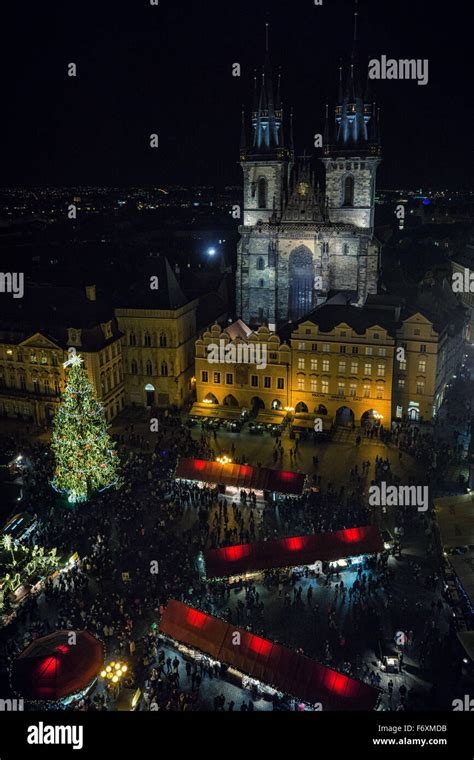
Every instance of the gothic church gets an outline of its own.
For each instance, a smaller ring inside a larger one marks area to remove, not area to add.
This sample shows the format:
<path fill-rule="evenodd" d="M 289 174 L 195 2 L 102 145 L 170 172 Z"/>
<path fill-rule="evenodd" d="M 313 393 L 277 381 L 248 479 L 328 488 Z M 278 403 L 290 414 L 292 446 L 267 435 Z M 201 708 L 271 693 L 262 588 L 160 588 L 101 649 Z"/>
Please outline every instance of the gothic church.
<path fill-rule="evenodd" d="M 268 26 L 265 62 L 260 82 L 255 81 L 250 135 L 243 113 L 240 158 L 244 179 L 243 222 L 239 228 L 241 237 L 238 248 L 236 287 L 236 311 L 246 323 L 254 327 L 265 323 L 273 330 L 286 323 L 299 319 L 326 300 L 330 291 L 345 291 L 351 303 L 362 305 L 368 294 L 377 292 L 379 249 L 373 235 L 376 170 L 381 160 L 378 123 L 375 103 L 371 101 L 368 86 L 363 93 L 356 51 L 356 11 L 354 27 L 354 42 L 350 62 L 344 76 L 342 66 L 339 71 L 339 91 L 333 120 L 329 120 L 329 110 L 327 105 L 322 159 L 325 169 L 325 191 L 319 191 L 307 155 L 295 159 L 292 116 L 286 129 L 280 93 L 280 76 L 275 84 L 268 52 Z"/>

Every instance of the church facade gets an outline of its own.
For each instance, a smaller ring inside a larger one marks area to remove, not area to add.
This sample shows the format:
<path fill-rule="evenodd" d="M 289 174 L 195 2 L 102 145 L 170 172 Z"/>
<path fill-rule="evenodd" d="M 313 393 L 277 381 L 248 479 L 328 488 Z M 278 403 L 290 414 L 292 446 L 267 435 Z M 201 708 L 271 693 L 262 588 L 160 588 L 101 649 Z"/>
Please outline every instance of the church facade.
<path fill-rule="evenodd" d="M 283 324 L 297 320 L 325 301 L 330 291 L 346 291 L 350 303 L 362 305 L 368 294 L 377 292 L 379 265 L 379 248 L 373 236 L 376 171 L 381 159 L 376 109 L 366 87 L 363 93 L 354 46 L 345 78 L 341 67 L 339 92 L 332 125 L 327 106 L 321 158 L 325 171 L 325 187 L 322 191 L 315 179 L 308 155 L 295 158 L 292 117 L 287 131 L 280 94 L 280 82 L 274 83 L 267 45 L 265 64 L 260 83 L 255 78 L 251 130 L 247 126 L 243 113 L 240 158 L 244 178 L 242 220 L 237 258 L 236 295 L 237 312 L 247 324 L 254 326 L 265 324 L 274 330 Z"/>

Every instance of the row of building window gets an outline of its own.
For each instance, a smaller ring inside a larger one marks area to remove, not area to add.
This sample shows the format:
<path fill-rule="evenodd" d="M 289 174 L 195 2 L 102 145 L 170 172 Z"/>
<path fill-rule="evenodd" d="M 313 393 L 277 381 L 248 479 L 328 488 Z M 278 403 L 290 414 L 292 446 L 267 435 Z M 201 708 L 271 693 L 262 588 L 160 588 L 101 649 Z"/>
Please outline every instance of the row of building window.
<path fill-rule="evenodd" d="M 137 360 L 133 359 L 130 363 L 130 372 L 135 375 L 139 374 L 139 366 Z M 152 376 L 155 374 L 152 362 L 148 360 L 145 365 L 145 374 L 148 376 Z M 169 374 L 168 370 L 168 366 L 167 362 L 163 361 L 160 367 L 160 374 L 165 377 Z"/>
<path fill-rule="evenodd" d="M 330 372 L 330 363 L 329 359 L 323 359 L 318 363 L 318 358 L 311 358 L 310 363 L 310 367 L 311 371 L 318 371 L 319 366 L 323 372 Z M 306 359 L 300 356 L 297 360 L 297 370 L 306 370 Z M 386 368 L 385 364 L 379 363 L 381 364 L 377 364 L 377 376 L 384 377 Z M 350 374 L 357 374 L 359 370 L 359 362 L 350 362 Z M 342 374 L 347 371 L 347 363 L 344 361 L 338 361 L 338 372 Z M 372 374 L 373 365 L 370 363 L 364 363 L 364 374 L 368 375 Z"/>
<path fill-rule="evenodd" d="M 142 337 L 143 337 L 142 345 L 146 347 L 157 346 L 162 347 L 168 347 L 168 340 L 166 334 L 162 333 L 159 336 L 158 341 L 158 345 L 156 339 L 156 335 L 145 332 Z M 139 345 L 138 341 L 137 336 L 134 332 L 129 332 L 128 337 L 128 344 L 131 346 L 135 346 Z"/>
<path fill-rule="evenodd" d="M 346 353 L 359 354 L 359 346 L 353 346 L 339 345 L 339 353 L 346 354 Z M 309 350 L 309 344 L 302 341 L 298 342 L 298 350 L 302 351 Z M 329 343 L 323 343 L 321 348 L 319 350 L 325 353 L 331 353 L 331 347 Z M 387 355 L 387 351 L 385 347 L 378 347 L 378 355 L 384 357 Z M 373 355 L 374 351 L 372 346 L 365 346 L 365 355 Z M 318 352 L 318 343 L 311 343 L 311 352 Z M 374 334 L 374 339 L 379 338 L 378 334 Z M 309 328 L 307 332 L 311 332 Z M 344 337 L 343 333 L 340 337 Z"/>
<path fill-rule="evenodd" d="M 221 377 L 225 377 L 225 384 L 229 385 L 233 385 L 234 381 L 234 377 L 233 373 L 222 373 L 217 371 L 212 373 L 213 377 L 213 384 L 221 384 Z M 262 376 L 263 384 L 261 387 L 268 389 L 272 389 L 272 381 L 274 379 L 270 376 Z M 250 382 L 252 388 L 260 388 L 260 378 L 258 375 L 251 375 Z M 277 378 L 277 390 L 285 390 L 285 382 L 284 378 Z M 209 382 L 209 373 L 206 369 L 201 372 L 201 378 L 203 383 Z"/>
<path fill-rule="evenodd" d="M 99 361 L 101 367 L 104 363 L 108 363 L 112 357 L 112 359 L 116 358 L 119 354 L 119 345 L 115 343 L 112 346 L 99 354 Z"/>
<path fill-rule="evenodd" d="M 309 391 L 314 393 L 319 392 L 327 394 L 329 391 L 329 380 L 325 379 L 318 380 L 312 376 L 309 380 Z M 271 376 L 263 376 L 263 385 L 260 386 L 260 377 L 257 375 L 250 375 L 250 386 L 253 388 L 263 387 L 265 389 L 271 389 L 273 385 Z M 234 381 L 234 373 L 222 373 L 217 371 L 211 374 L 213 375 L 213 384 L 221 384 L 221 378 L 228 385 L 233 385 Z M 307 389 L 305 376 L 299 376 L 297 379 L 297 390 L 303 392 Z M 346 396 L 346 382 L 337 382 L 337 394 L 340 396 Z M 425 381 L 417 381 L 416 386 L 416 395 L 423 395 L 425 391 Z M 366 382 L 363 386 L 363 397 L 367 398 L 371 397 L 371 384 Z M 376 399 L 383 399 L 384 385 L 376 385 Z M 357 396 L 357 383 L 350 383 L 348 396 Z M 285 390 L 285 382 L 284 378 L 277 378 L 277 390 Z M 202 370 L 201 377 L 203 383 L 209 383 L 209 372 L 206 370 Z M 405 379 L 398 379 L 398 387 L 401 389 L 405 388 Z"/>

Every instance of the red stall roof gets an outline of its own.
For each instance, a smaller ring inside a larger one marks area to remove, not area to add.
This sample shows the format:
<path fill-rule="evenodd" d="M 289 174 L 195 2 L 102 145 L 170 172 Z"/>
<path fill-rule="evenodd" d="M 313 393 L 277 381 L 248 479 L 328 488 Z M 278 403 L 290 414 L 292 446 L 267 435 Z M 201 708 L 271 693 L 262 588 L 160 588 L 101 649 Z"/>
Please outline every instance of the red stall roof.
<path fill-rule="evenodd" d="M 177 641 L 199 650 L 215 659 L 271 686 L 284 693 L 309 704 L 321 703 L 323 710 L 372 710 L 376 706 L 379 690 L 319 663 L 284 646 L 258 636 L 175 600 L 169 600 L 159 626 L 159 631 Z M 240 634 L 240 645 L 234 644 L 236 631 Z"/>
<path fill-rule="evenodd" d="M 377 526 L 366 526 L 315 535 L 299 536 L 270 541 L 236 545 L 215 549 L 205 550 L 204 555 L 207 578 L 239 575 L 247 572 L 282 567 L 290 567 L 312 564 L 317 561 L 333 561 L 359 555 L 380 553 L 383 549 L 383 541 Z"/>
<path fill-rule="evenodd" d="M 303 492 L 304 481 L 305 475 L 295 472 L 253 467 L 248 465 L 228 464 L 222 464 L 218 462 L 188 458 L 181 458 L 178 463 L 176 471 L 176 477 L 188 480 L 202 481 L 216 484 L 229 485 L 241 488 L 250 488 L 256 490 L 267 490 L 287 494 L 298 495 Z"/>

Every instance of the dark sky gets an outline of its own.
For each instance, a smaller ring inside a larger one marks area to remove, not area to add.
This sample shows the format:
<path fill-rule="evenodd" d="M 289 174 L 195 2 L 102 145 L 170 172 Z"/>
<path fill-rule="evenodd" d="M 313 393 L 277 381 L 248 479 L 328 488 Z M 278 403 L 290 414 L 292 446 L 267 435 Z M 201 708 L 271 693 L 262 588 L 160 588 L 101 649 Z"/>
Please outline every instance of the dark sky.
<path fill-rule="evenodd" d="M 294 107 L 297 150 L 311 150 L 313 133 L 323 131 L 324 100 L 336 98 L 338 58 L 350 54 L 352 31 L 352 0 L 323 0 L 322 7 L 309 0 L 159 0 L 159 7 L 149 5 L 149 0 L 95 0 L 12 3 L 9 20 L 4 17 L 1 62 L 2 110 L 0 152 L 1 185 L 106 184 L 233 183 L 239 181 L 238 152 L 241 104 L 251 104 L 253 68 L 263 64 L 265 18 L 269 10 L 271 59 L 274 67 L 283 66 L 283 102 Z M 472 124 L 474 115 L 472 33 L 473 17 L 470 4 L 463 0 L 435 5 L 427 0 L 359 0 L 359 48 L 362 61 L 385 54 L 395 58 L 429 58 L 429 84 L 423 87 L 412 81 L 376 82 L 381 110 L 384 161 L 380 169 L 378 186 L 384 188 L 426 186 L 471 189 L 473 184 Z M 159 133 L 160 149 L 149 149 L 149 133 Z M 76 62 L 79 75 L 74 79 L 67 76 L 67 63 Z M 241 62 L 242 78 L 231 77 L 232 62 Z"/>

